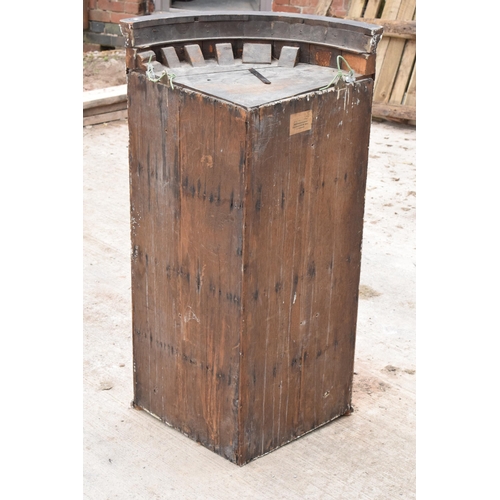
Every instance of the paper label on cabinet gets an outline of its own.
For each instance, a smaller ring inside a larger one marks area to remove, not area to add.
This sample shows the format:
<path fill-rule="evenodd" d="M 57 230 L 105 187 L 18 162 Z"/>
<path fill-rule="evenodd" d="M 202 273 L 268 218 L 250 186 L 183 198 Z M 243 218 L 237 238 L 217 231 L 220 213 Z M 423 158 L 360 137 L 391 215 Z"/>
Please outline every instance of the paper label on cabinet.
<path fill-rule="evenodd" d="M 310 130 L 312 126 L 312 110 L 307 111 L 293 114 L 290 117 L 290 136 L 299 133 Z"/>

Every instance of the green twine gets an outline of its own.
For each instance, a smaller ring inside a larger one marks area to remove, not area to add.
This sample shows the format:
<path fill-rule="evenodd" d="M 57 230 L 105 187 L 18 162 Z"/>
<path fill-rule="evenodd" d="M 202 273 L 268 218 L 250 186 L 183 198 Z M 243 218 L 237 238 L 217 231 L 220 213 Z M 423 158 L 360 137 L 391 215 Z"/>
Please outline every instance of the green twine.
<path fill-rule="evenodd" d="M 337 73 L 329 84 L 323 87 L 318 90 L 327 90 L 330 86 L 335 85 L 341 80 L 347 83 L 351 83 L 355 80 L 354 76 L 354 72 L 348 63 L 345 58 L 339 55 L 337 58 Z M 344 76 L 340 68 L 340 59 L 342 59 L 349 69 L 348 75 Z"/>
<path fill-rule="evenodd" d="M 168 79 L 168 83 L 172 90 L 174 89 L 173 80 L 176 76 L 175 74 L 169 73 L 165 70 L 157 77 L 154 71 L 154 68 L 151 62 L 153 56 L 151 55 L 147 64 L 146 75 L 148 79 L 153 82 L 159 82 L 166 75 Z"/>

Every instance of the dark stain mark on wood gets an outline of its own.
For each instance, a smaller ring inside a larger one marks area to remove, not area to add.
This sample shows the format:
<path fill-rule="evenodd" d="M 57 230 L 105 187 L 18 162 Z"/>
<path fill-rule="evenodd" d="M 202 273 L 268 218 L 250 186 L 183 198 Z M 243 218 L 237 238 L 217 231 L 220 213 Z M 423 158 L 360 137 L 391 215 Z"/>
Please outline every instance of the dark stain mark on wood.
<path fill-rule="evenodd" d="M 299 198 L 299 202 L 303 202 L 304 197 L 305 193 L 305 190 L 304 183 L 302 180 L 300 184 Z"/>
<path fill-rule="evenodd" d="M 308 264 L 307 273 L 308 277 L 310 278 L 314 278 L 316 275 L 316 268 L 315 263 L 316 262 L 312 261 Z"/>
<path fill-rule="evenodd" d="M 226 294 L 226 298 L 228 301 L 233 303 L 237 305 L 241 304 L 241 298 L 237 295 L 230 292 L 227 292 Z"/>
<path fill-rule="evenodd" d="M 262 205 L 262 186 L 259 186 L 257 190 L 257 198 L 255 204 L 255 210 L 258 212 L 260 212 Z"/>

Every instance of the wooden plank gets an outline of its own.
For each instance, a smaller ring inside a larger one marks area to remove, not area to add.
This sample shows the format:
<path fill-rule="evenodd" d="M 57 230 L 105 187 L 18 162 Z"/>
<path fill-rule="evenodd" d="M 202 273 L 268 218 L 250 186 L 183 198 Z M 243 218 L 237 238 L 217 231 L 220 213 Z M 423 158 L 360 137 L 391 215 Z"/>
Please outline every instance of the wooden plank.
<path fill-rule="evenodd" d="M 87 126 L 97 124 L 110 122 L 127 118 L 128 114 L 127 110 L 125 109 L 120 111 L 106 112 L 104 113 L 91 115 L 83 118 L 83 126 Z"/>
<path fill-rule="evenodd" d="M 183 399 L 184 418 L 189 424 L 188 435 L 229 460 L 237 461 L 237 401 L 242 285 L 242 230 L 243 170 L 246 124 L 244 112 L 230 105 L 198 93 L 188 92 L 183 97 L 179 129 L 179 159 L 182 188 L 181 196 L 182 218 L 180 229 L 180 265 L 185 278 L 181 284 L 179 301 L 182 317 L 181 335 L 183 352 L 189 359 L 178 376 L 185 381 L 185 391 L 178 396 Z"/>
<path fill-rule="evenodd" d="M 397 13 L 401 4 L 405 0 L 387 0 L 385 4 L 381 15 L 381 19 L 385 19 L 392 20 L 397 19 Z M 383 63 L 389 40 L 382 37 L 377 47 L 376 74 L 377 75 L 375 85 L 376 86 Z"/>
<path fill-rule="evenodd" d="M 179 110 L 177 94 L 170 92 L 167 86 L 151 83 L 145 75 L 132 72 L 128 77 L 129 95 L 129 145 L 132 261 L 132 307 L 134 374 L 134 403 L 179 429 L 183 429 L 184 416 L 181 412 L 183 403 L 178 394 L 184 393 L 185 381 L 178 377 L 179 366 L 186 363 L 180 348 L 180 309 L 177 302 L 179 281 L 183 279 L 178 264 L 179 218 L 180 208 L 178 163 L 166 161 L 177 156 L 175 143 Z M 175 142 L 169 145 L 165 131 L 169 131 L 168 138 Z"/>
<path fill-rule="evenodd" d="M 416 40 L 408 40 L 406 43 L 392 91 L 389 101 L 389 104 L 403 104 L 403 100 L 405 95 L 416 59 Z"/>
<path fill-rule="evenodd" d="M 122 119 L 127 117 L 127 85 L 120 85 L 103 89 L 99 89 L 83 92 L 83 126 L 91 125 L 101 123 Z"/>
<path fill-rule="evenodd" d="M 376 18 L 379 12 L 381 5 L 384 0 L 368 0 L 365 11 L 363 14 L 363 18 L 367 18 L 371 19 Z M 367 20 L 364 22 L 368 22 Z"/>
<path fill-rule="evenodd" d="M 377 71 L 377 79 L 375 84 L 374 97 L 374 102 L 388 102 L 396 76 L 405 44 L 405 40 L 392 38 L 386 41 L 384 54 L 382 63 L 379 67 L 379 60 L 377 55 L 377 67 L 381 69 Z M 397 16 L 397 20 L 411 20 L 415 12 L 416 0 L 405 0 L 398 11 Z"/>
<path fill-rule="evenodd" d="M 110 105 L 98 106 L 83 110 L 83 118 L 95 115 L 99 115 L 104 113 L 108 113 L 125 110 L 127 109 L 127 104 L 126 100 L 121 102 L 118 102 Z"/>
<path fill-rule="evenodd" d="M 383 36 L 386 37 L 396 37 L 412 39 L 416 39 L 416 21 L 400 20 L 390 20 L 371 18 L 357 17 L 359 18 L 349 17 L 352 20 L 365 22 L 382 26 L 384 27 Z"/>
<path fill-rule="evenodd" d="M 408 106 L 416 106 L 416 64 L 415 64 L 411 75 L 409 85 L 405 96 L 402 103 Z"/>
<path fill-rule="evenodd" d="M 361 17 L 366 4 L 366 0 L 351 0 L 350 6 L 349 9 L 349 16 L 357 17 Z"/>
<path fill-rule="evenodd" d="M 101 89 L 97 89 L 83 92 L 83 108 L 84 110 L 101 106 L 123 102 L 127 102 L 127 86 L 125 83 L 124 85 L 114 86 Z"/>
<path fill-rule="evenodd" d="M 380 103 L 373 103 L 373 110 L 372 112 L 373 116 L 380 118 L 392 119 L 405 120 L 409 120 L 413 121 L 416 120 L 416 110 L 415 106 L 411 105 L 392 105 Z"/>

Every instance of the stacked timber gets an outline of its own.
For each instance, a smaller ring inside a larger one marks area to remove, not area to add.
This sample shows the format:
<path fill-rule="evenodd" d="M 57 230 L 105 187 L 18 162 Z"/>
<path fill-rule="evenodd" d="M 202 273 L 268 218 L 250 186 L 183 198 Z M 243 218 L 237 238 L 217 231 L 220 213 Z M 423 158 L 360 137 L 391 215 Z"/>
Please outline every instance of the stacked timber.
<path fill-rule="evenodd" d="M 127 84 L 83 92 L 83 126 L 92 125 L 122 119 L 127 117 Z"/>
<path fill-rule="evenodd" d="M 416 0 L 351 0 L 346 19 L 354 20 L 382 26 L 384 30 L 382 39 L 378 46 L 373 108 L 373 116 L 398 121 L 414 123 L 416 119 Z M 333 0 L 320 0 L 316 12 L 320 15 L 327 15 Z"/>

